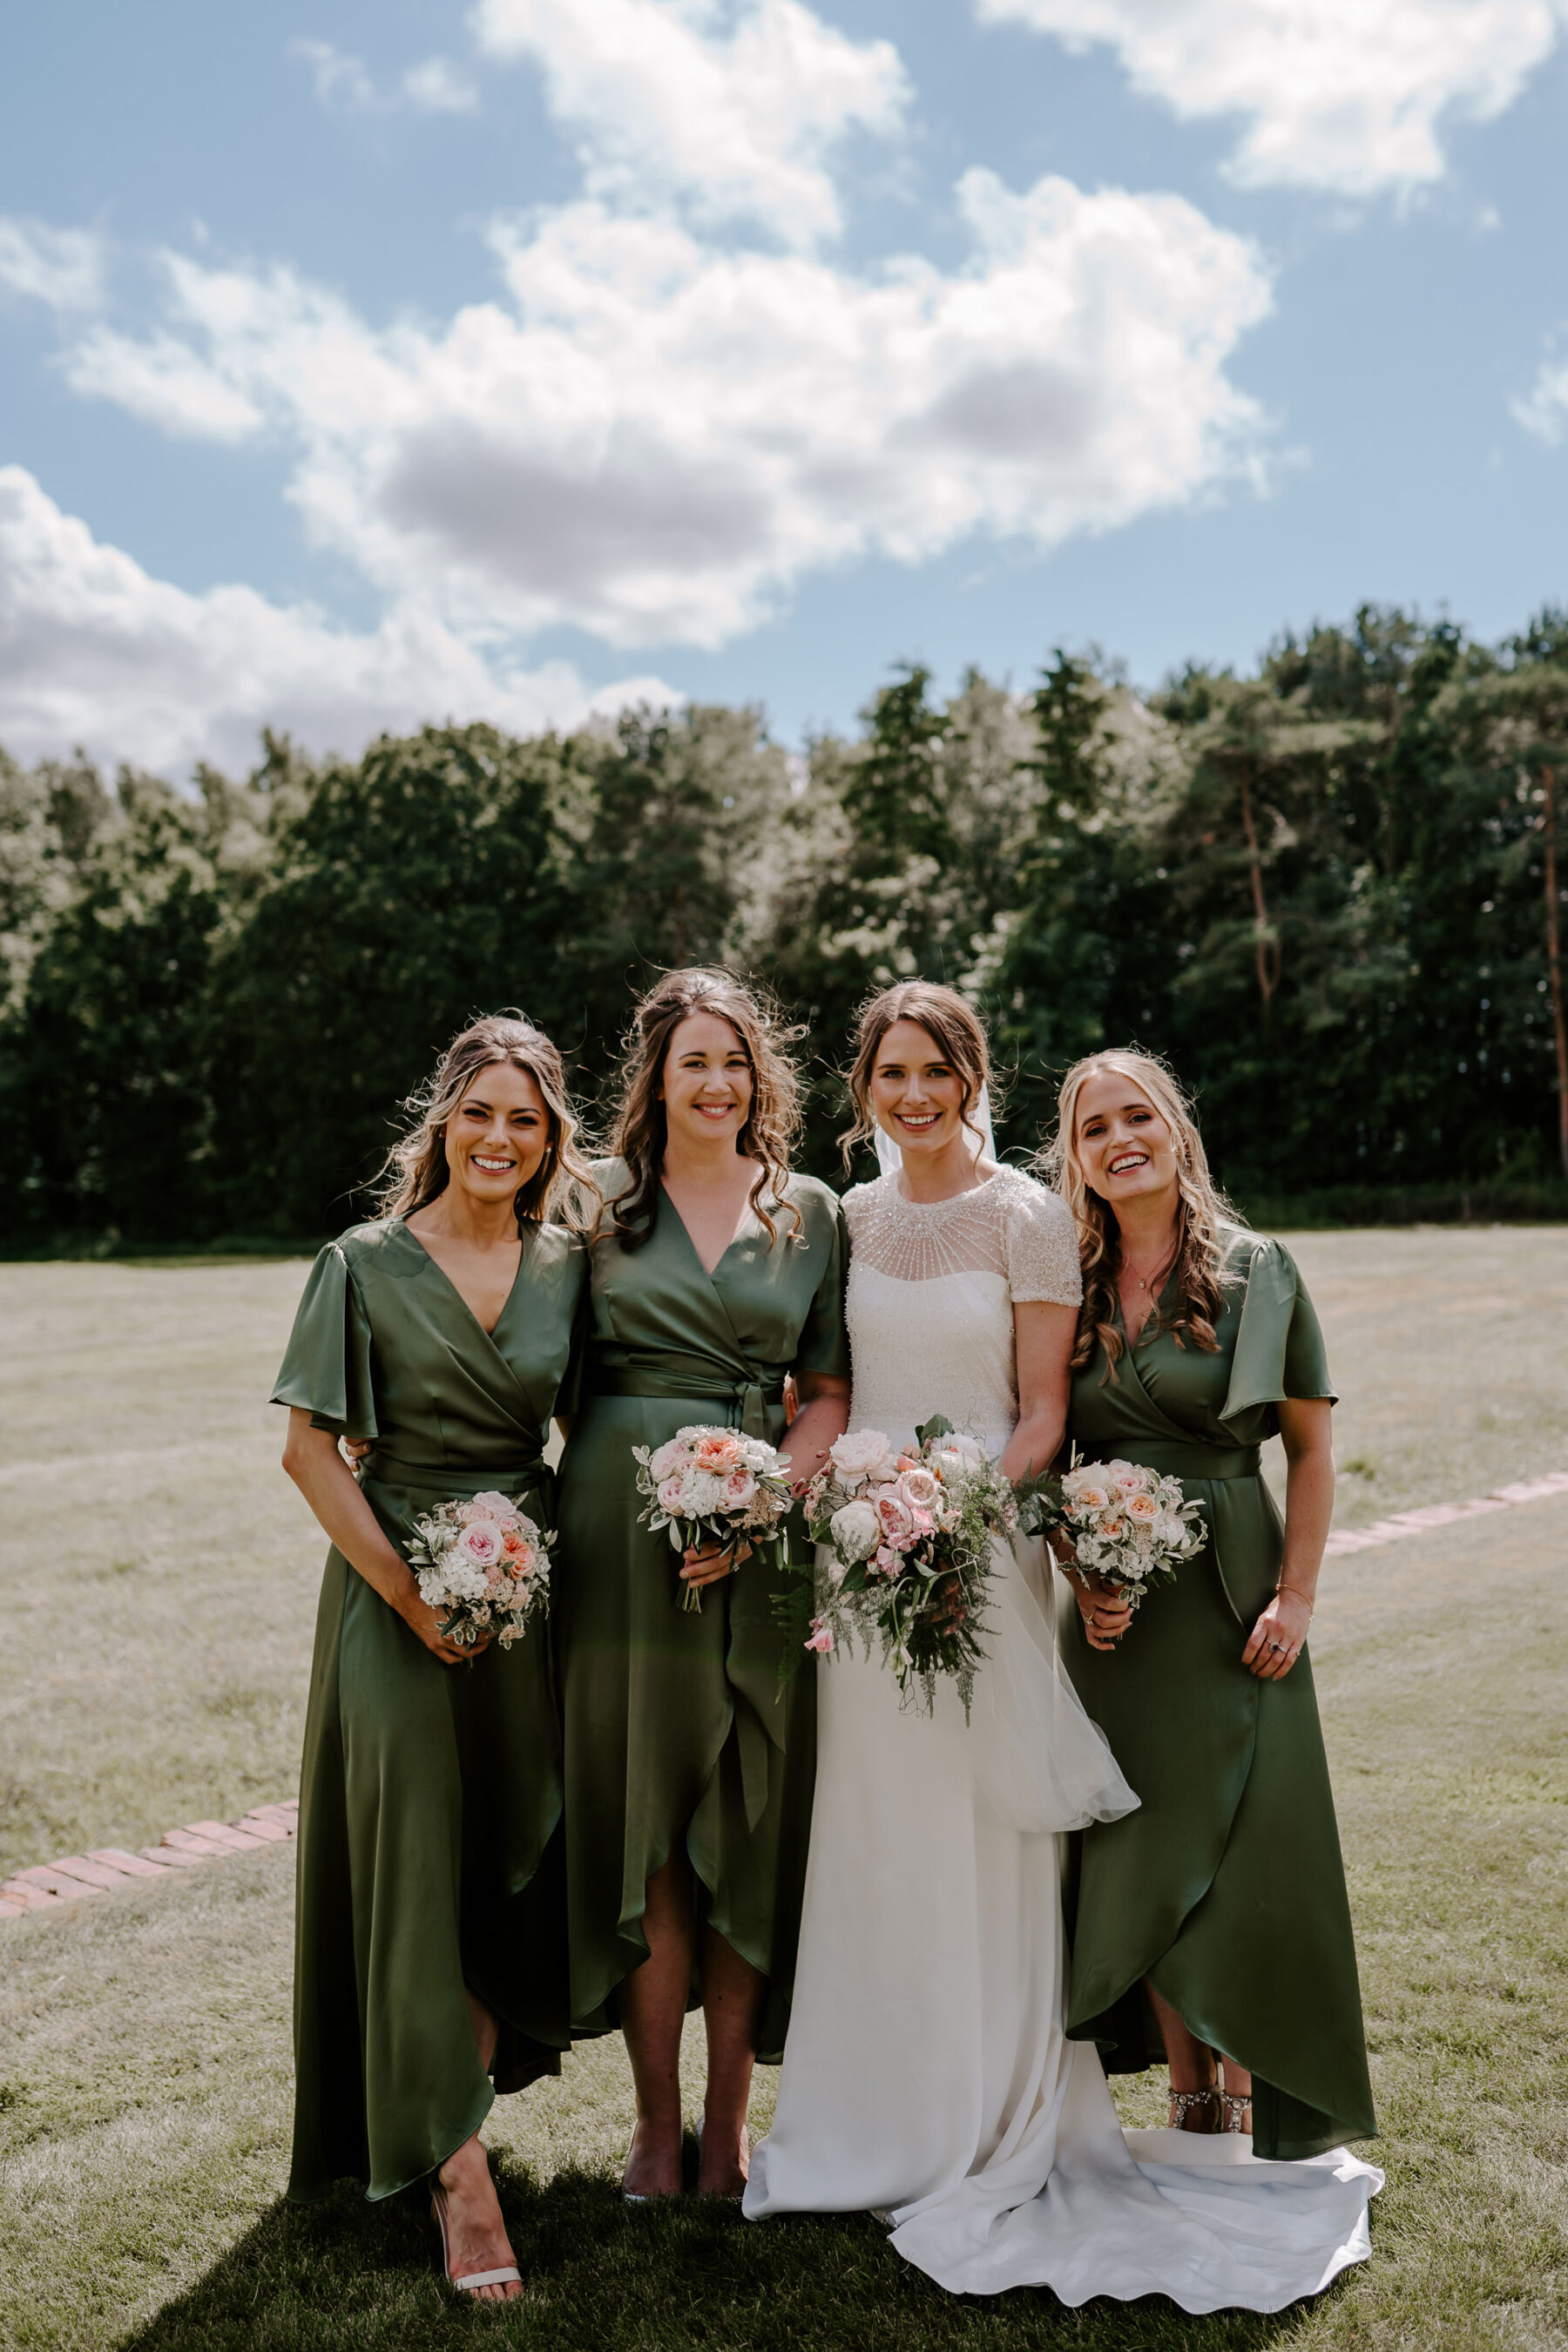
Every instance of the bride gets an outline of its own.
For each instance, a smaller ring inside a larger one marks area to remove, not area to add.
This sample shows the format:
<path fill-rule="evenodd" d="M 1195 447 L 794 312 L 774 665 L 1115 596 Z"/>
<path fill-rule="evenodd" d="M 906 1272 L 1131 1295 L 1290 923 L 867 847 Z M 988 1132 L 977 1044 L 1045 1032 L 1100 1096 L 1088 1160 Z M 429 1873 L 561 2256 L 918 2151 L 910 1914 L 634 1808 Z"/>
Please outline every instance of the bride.
<path fill-rule="evenodd" d="M 1366 2207 L 1382 2177 L 1342 2149 L 1305 2163 L 1261 2163 L 1243 2137 L 1121 2131 L 1096 2049 L 1065 2039 L 1065 1945 L 1060 1891 L 1065 1832 L 1130 1813 L 1138 1801 L 1056 1663 L 1052 1580 L 1041 1544 L 999 1548 L 970 1723 L 951 1685 L 939 1685 L 933 1716 L 905 1710 L 880 1658 L 840 1654 L 819 1664 L 818 1772 L 794 2004 L 773 2127 L 753 2153 L 743 2210 L 752 2220 L 794 2211 L 875 2210 L 892 2221 L 894 2247 L 948 2290 L 973 2294 L 1047 2284 L 1067 2304 L 1163 2292 L 1189 2311 L 1281 2308 L 1369 2253 Z M 899 1443 L 936 1412 L 973 1435 L 1014 1478 L 1047 1465 L 1061 1443 L 1080 1286 L 1076 1231 L 1064 1202 L 989 1153 L 985 1038 L 973 1010 L 951 990 L 915 981 L 884 992 L 862 1014 L 851 1084 L 858 1137 L 876 1135 L 885 1173 L 845 1196 L 852 1247 L 847 1303 L 854 1389 L 849 1429 L 879 1428 Z"/>

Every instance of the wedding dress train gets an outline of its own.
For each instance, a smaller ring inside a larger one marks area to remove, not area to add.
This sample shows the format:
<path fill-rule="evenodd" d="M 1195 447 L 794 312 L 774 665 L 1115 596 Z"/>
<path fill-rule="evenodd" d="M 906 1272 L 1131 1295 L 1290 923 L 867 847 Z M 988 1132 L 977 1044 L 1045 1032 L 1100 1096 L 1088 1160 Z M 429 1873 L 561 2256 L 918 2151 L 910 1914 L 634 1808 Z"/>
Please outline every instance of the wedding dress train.
<path fill-rule="evenodd" d="M 897 2251 L 953 2293 L 1048 2285 L 1064 2303 L 1163 2293 L 1194 2314 L 1232 2306 L 1271 2312 L 1316 2291 L 1370 2252 L 1366 2209 L 1383 2177 L 1342 2148 L 1303 2163 L 1260 2162 L 1244 2137 L 1121 2131 L 1096 2050 L 1065 2039 L 1066 1956 L 1059 1891 L 1064 1831 L 1129 1812 L 1137 1801 L 1056 1662 L 1053 1577 L 1038 1543 L 999 1549 L 970 1723 L 950 1685 L 938 1687 L 933 1716 L 900 1710 L 896 1683 L 878 1659 L 841 1654 L 820 1664 L 816 1790 L 793 2015 L 773 2130 L 753 2152 L 745 2215 L 874 2209 L 890 2217 Z M 904 1201 L 894 1174 L 846 1198 L 852 1244 L 848 1307 L 855 1386 L 851 1426 L 880 1428 L 898 1441 L 938 1411 L 997 1454 L 1016 1423 L 1013 1303 L 1077 1297 L 1077 1248 L 1066 1208 L 1028 1179 L 1005 1168 L 978 1190 L 933 1205 Z"/>

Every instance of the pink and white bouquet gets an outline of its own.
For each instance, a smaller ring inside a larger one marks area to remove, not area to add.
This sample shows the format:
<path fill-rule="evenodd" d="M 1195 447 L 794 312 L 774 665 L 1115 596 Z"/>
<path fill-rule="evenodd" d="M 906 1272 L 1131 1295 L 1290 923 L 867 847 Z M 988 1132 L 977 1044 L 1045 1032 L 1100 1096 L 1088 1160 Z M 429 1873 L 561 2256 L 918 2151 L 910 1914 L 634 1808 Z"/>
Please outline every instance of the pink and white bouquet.
<path fill-rule="evenodd" d="M 1155 1576 L 1173 1574 L 1181 1563 L 1201 1549 L 1207 1537 L 1200 1504 L 1186 1502 L 1180 1479 L 1123 1460 L 1081 1464 L 1076 1462 L 1052 1486 L 1051 1498 L 1042 1517 L 1071 1539 L 1077 1567 L 1105 1580 L 1136 1611 Z"/>
<path fill-rule="evenodd" d="M 425 1602 L 444 1616 L 441 1633 L 463 1648 L 490 1635 L 505 1649 L 521 1637 L 532 1614 L 548 1608 L 552 1534 L 544 1534 L 517 1502 L 490 1490 L 471 1497 L 448 1500 L 416 1520 L 407 1555 Z"/>
<path fill-rule="evenodd" d="M 679 1553 L 716 1544 L 734 1559 L 743 1547 L 774 1543 L 793 1505 L 788 1463 L 770 1444 L 729 1427 L 690 1424 L 656 1450 L 636 1445 L 638 1491 L 649 1499 L 638 1517 L 655 1530 L 668 1528 L 670 1547 Z M 683 1587 L 683 1606 L 690 1612 L 701 1609 L 701 1589 L 688 1580 Z"/>
<path fill-rule="evenodd" d="M 827 1655 L 843 1641 L 878 1642 L 907 1705 L 920 1693 L 930 1714 L 938 1675 L 955 1681 L 967 1716 L 976 1667 L 984 1656 L 981 1613 L 993 1569 L 992 1537 L 1010 1535 L 1017 1521 L 1014 1488 L 975 1442 L 938 1416 L 919 1428 L 913 1448 L 900 1448 L 880 1431 L 861 1430 L 839 1438 L 805 1492 L 805 1507 L 812 1537 L 831 1554 L 823 1570 L 803 1569 L 810 1591 L 786 1596 L 779 1614 L 798 1632 L 809 1609 L 809 1628 L 801 1648 Z M 800 1661 L 794 1649 L 783 1671 L 787 1681 Z"/>

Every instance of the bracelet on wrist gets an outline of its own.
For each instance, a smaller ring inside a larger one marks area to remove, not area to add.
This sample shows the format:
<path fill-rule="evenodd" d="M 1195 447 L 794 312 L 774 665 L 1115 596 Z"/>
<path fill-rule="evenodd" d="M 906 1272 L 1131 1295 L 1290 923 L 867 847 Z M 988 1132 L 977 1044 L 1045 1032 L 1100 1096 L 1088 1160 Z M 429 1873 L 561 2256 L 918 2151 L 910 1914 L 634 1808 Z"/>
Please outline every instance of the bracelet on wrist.
<path fill-rule="evenodd" d="M 1288 1587 L 1282 1584 L 1276 1588 L 1275 1597 L 1288 1597 L 1301 1601 L 1307 1608 L 1310 1620 L 1315 1612 L 1315 1602 L 1297 1588 Z"/>

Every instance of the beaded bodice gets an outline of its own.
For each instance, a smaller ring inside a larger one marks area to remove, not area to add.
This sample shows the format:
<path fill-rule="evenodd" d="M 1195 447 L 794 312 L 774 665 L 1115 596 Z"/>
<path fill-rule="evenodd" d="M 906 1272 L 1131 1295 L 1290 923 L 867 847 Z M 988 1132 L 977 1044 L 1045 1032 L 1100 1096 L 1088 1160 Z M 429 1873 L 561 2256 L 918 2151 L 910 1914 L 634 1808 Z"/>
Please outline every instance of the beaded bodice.
<path fill-rule="evenodd" d="M 944 1202 L 922 1203 L 906 1198 L 897 1171 L 848 1192 L 843 1202 L 851 1244 L 847 1310 L 854 1376 L 850 1427 L 876 1427 L 902 1439 L 937 1412 L 998 1452 L 1018 1420 L 1014 1306 L 1041 1300 L 1076 1306 L 1082 1297 L 1076 1230 L 1065 1202 L 1021 1171 L 1004 1166 L 986 1182 Z"/>

